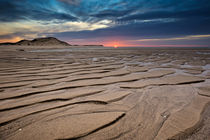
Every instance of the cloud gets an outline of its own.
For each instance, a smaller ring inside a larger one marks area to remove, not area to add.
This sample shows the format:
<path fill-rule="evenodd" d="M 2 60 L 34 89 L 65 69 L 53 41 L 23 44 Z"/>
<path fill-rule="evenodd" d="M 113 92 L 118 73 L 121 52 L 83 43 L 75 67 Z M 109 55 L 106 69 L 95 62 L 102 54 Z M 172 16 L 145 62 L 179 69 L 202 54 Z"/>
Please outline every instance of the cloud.
<path fill-rule="evenodd" d="M 71 21 L 60 23 L 50 22 L 50 21 L 46 23 L 47 22 L 38 22 L 35 20 L 29 20 L 31 21 L 12 22 L 5 22 L 1 24 L 0 29 L 1 30 L 0 35 L 0 40 L 8 38 L 21 37 L 19 38 L 30 39 L 37 37 L 41 37 L 46 36 L 46 34 L 66 32 L 69 31 L 77 31 L 90 30 L 94 30 L 103 28 L 107 28 L 111 23 L 113 21 L 107 20 L 105 20 L 99 21 L 95 23 L 91 23 L 79 21 Z"/>
<path fill-rule="evenodd" d="M 137 38 L 141 38 L 156 37 L 154 38 L 161 37 L 171 37 L 182 36 L 200 34 L 209 34 L 210 32 L 210 19 L 203 19 L 198 21 L 190 20 L 178 20 L 171 22 L 155 22 L 143 23 L 145 22 L 139 23 L 132 23 L 128 24 L 109 27 L 102 29 L 98 29 L 91 31 L 86 31 L 88 30 L 82 31 L 75 31 L 58 33 L 54 33 L 54 36 L 61 37 L 68 36 L 66 37 L 80 39 L 85 38 L 106 37 L 118 37 Z"/>
<path fill-rule="evenodd" d="M 77 5 L 82 1 L 80 0 L 57 0 L 59 1 L 67 3 L 71 5 Z"/>
<path fill-rule="evenodd" d="M 22 40 L 22 38 L 20 37 L 14 37 L 12 38 L 8 38 L 2 39 L 1 38 L 0 43 L 11 42 L 16 42 L 20 40 Z"/>
<path fill-rule="evenodd" d="M 119 21 L 123 21 L 138 20 L 147 20 L 156 19 L 173 18 L 182 19 L 186 18 L 184 19 L 193 18 L 199 18 L 199 17 L 203 18 L 210 17 L 210 9 L 192 9 L 194 10 L 177 11 L 167 11 L 163 10 L 159 11 L 155 11 L 143 13 L 139 13 L 132 15 L 124 17 L 119 19 Z"/>
<path fill-rule="evenodd" d="M 134 10 L 132 9 L 128 10 L 107 10 L 101 11 L 96 14 L 91 14 L 90 16 L 99 18 L 114 17 L 120 17 L 128 14 L 132 12 Z"/>
<path fill-rule="evenodd" d="M 34 2 L 27 1 L 27 2 L 24 0 L 12 1 L 8 1 L 2 0 L 0 3 L 0 22 L 9 22 L 25 20 L 31 20 L 52 21 L 58 19 L 56 20 L 67 21 L 76 21 L 77 19 L 77 18 L 68 13 L 58 12 L 60 11 L 54 9 L 56 8 L 51 7 L 48 5 L 45 6 L 39 3 L 39 0 L 38 0 Z M 46 3 L 47 4 L 47 0 Z"/>
<path fill-rule="evenodd" d="M 163 18 L 185 18 L 190 17 L 209 16 L 210 2 L 209 0 L 203 0 L 199 1 L 195 0 L 175 0 L 171 1 L 159 0 L 137 0 L 133 1 L 117 0 L 114 1 L 110 0 L 105 1 L 103 0 L 44 0 L 20 0 L 16 1 L 8 0 L 0 0 L 0 11 L 1 13 L 0 17 L 0 21 L 5 22 L 17 21 L 30 19 L 35 20 L 51 21 L 56 19 L 61 21 L 87 21 L 92 22 L 100 20 L 110 19 L 118 21 L 119 20 L 124 21 L 135 20 L 139 20 Z"/>
<path fill-rule="evenodd" d="M 137 41 L 144 42 L 159 41 L 169 41 L 184 40 L 191 40 L 206 39 L 210 39 L 210 35 L 208 34 L 206 35 L 193 35 L 181 37 L 166 38 L 156 38 L 148 39 L 144 39 L 134 40 Z"/>

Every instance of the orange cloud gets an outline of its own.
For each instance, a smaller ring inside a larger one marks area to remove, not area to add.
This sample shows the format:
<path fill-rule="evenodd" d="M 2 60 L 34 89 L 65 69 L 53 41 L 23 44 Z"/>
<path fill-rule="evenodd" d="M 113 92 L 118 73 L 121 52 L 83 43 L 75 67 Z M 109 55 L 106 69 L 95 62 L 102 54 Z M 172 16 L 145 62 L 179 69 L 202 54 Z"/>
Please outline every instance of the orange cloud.
<path fill-rule="evenodd" d="M 147 42 L 156 41 L 166 41 L 181 40 L 193 40 L 205 38 L 210 38 L 210 37 L 209 33 L 208 35 L 194 35 L 181 37 L 169 38 L 159 38 L 147 39 L 143 39 L 135 40 L 136 41 L 145 42 L 149 41 Z"/>
<path fill-rule="evenodd" d="M 15 38 L 7 39 L 2 39 L 1 38 L 0 43 L 7 42 L 16 42 L 22 40 L 22 38 L 20 37 L 13 37 Z"/>

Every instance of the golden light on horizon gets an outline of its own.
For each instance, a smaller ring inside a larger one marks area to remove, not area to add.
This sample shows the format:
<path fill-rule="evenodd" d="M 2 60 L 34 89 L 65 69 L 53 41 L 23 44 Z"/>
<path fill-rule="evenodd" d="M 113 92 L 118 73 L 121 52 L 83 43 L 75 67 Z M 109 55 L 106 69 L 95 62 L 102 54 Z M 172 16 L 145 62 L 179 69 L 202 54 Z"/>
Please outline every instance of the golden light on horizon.
<path fill-rule="evenodd" d="M 23 39 L 20 37 L 13 37 L 15 38 L 7 39 L 1 39 L 0 42 L 1 43 L 9 42 L 14 43 Z"/>
<path fill-rule="evenodd" d="M 117 48 L 125 45 L 121 42 L 111 41 L 109 42 L 104 42 L 103 44 L 104 46 Z"/>

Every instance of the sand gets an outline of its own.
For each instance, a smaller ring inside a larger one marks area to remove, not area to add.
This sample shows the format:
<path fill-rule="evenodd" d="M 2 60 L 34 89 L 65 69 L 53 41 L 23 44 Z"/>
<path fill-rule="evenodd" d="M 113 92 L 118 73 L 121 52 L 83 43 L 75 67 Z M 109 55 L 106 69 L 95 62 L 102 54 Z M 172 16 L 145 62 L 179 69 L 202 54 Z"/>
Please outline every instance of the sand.
<path fill-rule="evenodd" d="M 209 116 L 210 110 L 210 75 L 210 49 L 180 48 L 115 48 L 71 46 L 61 47 L 63 46 L 0 46 L 0 139 L 15 140 L 35 140 L 68 139 L 97 140 L 120 139 L 143 140 L 164 140 L 168 139 L 207 140 L 210 138 L 210 120 Z"/>

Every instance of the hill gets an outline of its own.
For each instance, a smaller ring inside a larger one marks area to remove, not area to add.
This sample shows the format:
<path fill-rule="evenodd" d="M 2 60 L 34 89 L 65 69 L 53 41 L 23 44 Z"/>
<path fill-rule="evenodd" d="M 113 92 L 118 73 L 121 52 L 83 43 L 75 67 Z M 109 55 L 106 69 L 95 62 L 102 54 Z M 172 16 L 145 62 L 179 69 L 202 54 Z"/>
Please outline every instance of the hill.
<path fill-rule="evenodd" d="M 71 45 L 63 41 L 58 40 L 57 38 L 51 37 L 47 37 L 45 38 L 38 38 L 31 40 L 22 40 L 15 43 L 0 43 L 0 45 L 13 45 L 28 46 L 71 46 Z"/>

